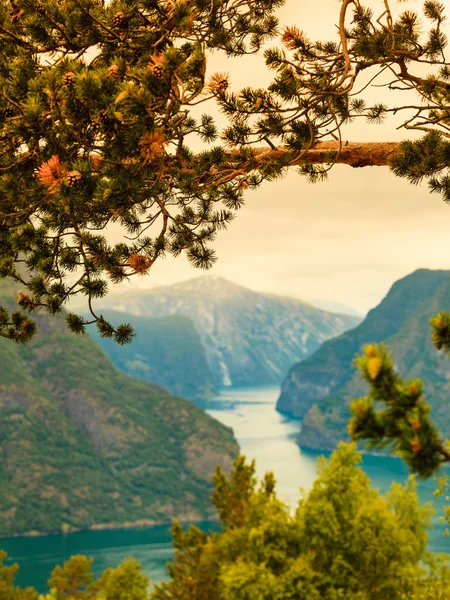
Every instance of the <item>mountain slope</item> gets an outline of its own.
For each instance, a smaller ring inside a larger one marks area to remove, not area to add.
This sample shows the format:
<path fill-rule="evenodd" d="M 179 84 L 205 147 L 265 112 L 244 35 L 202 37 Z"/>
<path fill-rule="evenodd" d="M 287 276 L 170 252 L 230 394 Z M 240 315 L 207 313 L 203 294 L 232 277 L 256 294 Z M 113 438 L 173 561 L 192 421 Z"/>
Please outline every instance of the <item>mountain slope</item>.
<path fill-rule="evenodd" d="M 177 314 L 190 317 L 199 333 L 215 383 L 219 386 L 263 385 L 279 383 L 293 363 L 310 354 L 320 346 L 322 342 L 357 324 L 360 320 L 354 317 L 328 313 L 295 299 L 255 292 L 221 278 L 206 276 L 171 286 L 148 290 L 129 297 L 118 298 L 110 297 L 102 300 L 104 306 L 134 314 L 161 317 Z"/>
<path fill-rule="evenodd" d="M 367 388 L 353 368 L 353 359 L 366 343 L 384 342 L 392 352 L 394 362 L 400 374 L 406 378 L 420 377 L 424 380 L 427 399 L 433 407 L 433 417 L 445 436 L 450 434 L 450 404 L 447 400 L 450 389 L 450 361 L 436 351 L 431 341 L 429 319 L 439 311 L 450 309 L 450 272 L 421 269 L 395 283 L 385 298 L 357 328 L 325 343 L 316 353 L 293 367 L 283 383 L 277 409 L 304 418 L 300 435 L 300 444 L 305 447 L 324 449 L 332 449 L 339 439 L 346 438 L 346 428 L 349 416 L 348 404 L 350 400 L 364 394 Z"/>
<path fill-rule="evenodd" d="M 39 332 L 32 344 L 21 346 L 0 338 L 0 536 L 35 531 L 46 533 L 68 529 L 138 522 L 168 522 L 175 516 L 182 519 L 204 518 L 210 514 L 211 475 L 218 462 L 228 468 L 239 450 L 231 430 L 215 421 L 189 402 L 171 395 L 163 387 L 133 380 L 116 370 L 101 349 L 87 336 L 79 337 L 67 331 L 62 318 L 37 315 Z M 0 282 L 0 303 L 6 304 L 10 290 Z"/>
<path fill-rule="evenodd" d="M 89 328 L 89 334 L 106 353 L 115 366 L 132 377 L 162 385 L 174 394 L 193 399 L 209 398 L 215 395 L 214 382 L 200 338 L 191 320 L 185 316 L 175 315 L 159 318 L 142 317 L 110 310 L 102 310 L 103 316 L 114 325 L 125 322 L 133 324 L 136 334 L 131 344 L 120 346 L 112 340 L 101 337 L 94 326 Z"/>

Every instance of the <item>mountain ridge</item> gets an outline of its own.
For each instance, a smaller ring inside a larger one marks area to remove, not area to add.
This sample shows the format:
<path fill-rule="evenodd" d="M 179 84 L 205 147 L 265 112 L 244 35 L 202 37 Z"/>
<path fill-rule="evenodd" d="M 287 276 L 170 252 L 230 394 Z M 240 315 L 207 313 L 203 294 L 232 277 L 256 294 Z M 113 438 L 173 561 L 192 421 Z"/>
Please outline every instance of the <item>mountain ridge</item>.
<path fill-rule="evenodd" d="M 302 447 L 324 450 L 332 449 L 340 439 L 347 439 L 346 428 L 349 416 L 348 404 L 354 398 L 366 394 L 367 387 L 352 366 L 355 354 L 361 351 L 365 344 L 383 342 L 391 349 L 396 368 L 405 379 L 419 377 L 424 380 L 426 396 L 433 408 L 433 416 L 444 435 L 450 435 L 450 418 L 449 409 L 443 399 L 450 390 L 450 362 L 435 350 L 431 340 L 429 318 L 441 310 L 450 310 L 450 271 L 441 270 L 419 269 L 394 283 L 381 303 L 369 312 L 365 320 L 356 328 L 324 343 L 322 347 L 309 357 L 293 366 L 283 383 L 277 406 L 279 411 L 294 415 L 303 419 L 299 442 Z"/>
<path fill-rule="evenodd" d="M 312 352 L 325 340 L 359 322 L 359 318 L 328 313 L 297 299 L 254 291 L 219 277 L 212 278 L 207 276 L 168 286 L 141 290 L 131 297 L 109 297 L 99 301 L 100 309 L 112 309 L 141 316 L 164 317 L 175 314 L 187 316 L 192 319 L 206 353 L 208 363 L 217 387 L 278 384 L 293 363 Z"/>

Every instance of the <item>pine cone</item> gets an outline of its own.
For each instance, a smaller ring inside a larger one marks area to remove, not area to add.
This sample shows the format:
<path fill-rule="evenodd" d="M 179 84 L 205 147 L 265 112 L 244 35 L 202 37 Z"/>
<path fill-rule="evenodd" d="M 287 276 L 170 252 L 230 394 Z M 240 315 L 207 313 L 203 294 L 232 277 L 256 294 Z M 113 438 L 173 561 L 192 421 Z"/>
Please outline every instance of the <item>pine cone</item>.
<path fill-rule="evenodd" d="M 98 118 L 100 125 L 102 131 L 111 131 L 113 128 L 113 121 L 109 116 L 107 111 L 105 110 L 100 110 Z"/>
<path fill-rule="evenodd" d="M 10 118 L 14 116 L 15 112 L 13 108 L 9 107 L 7 107 L 4 111 L 3 116 L 4 114 L 4 118 Z"/>
<path fill-rule="evenodd" d="M 75 187 L 82 181 L 83 177 L 83 176 L 79 171 L 75 170 L 67 173 L 66 180 L 67 186 L 70 187 Z"/>
<path fill-rule="evenodd" d="M 159 66 L 155 66 L 153 69 L 153 74 L 155 78 L 159 79 L 162 77 L 163 73 L 163 71 L 161 67 Z"/>
<path fill-rule="evenodd" d="M 35 10 L 40 16 L 44 16 L 45 14 L 45 8 L 41 3 L 37 2 L 35 5 Z"/>
<path fill-rule="evenodd" d="M 91 133 L 92 131 L 93 135 L 98 135 L 102 130 L 102 126 L 100 122 L 96 120 L 97 121 L 93 121 L 90 125 Z"/>
<path fill-rule="evenodd" d="M 120 74 L 120 70 L 118 65 L 117 64 L 113 64 L 109 67 L 108 68 L 108 72 L 111 77 L 115 79 L 119 79 L 121 75 Z"/>
<path fill-rule="evenodd" d="M 126 25 L 127 19 L 126 14 L 122 11 L 120 11 L 115 14 L 113 18 L 113 25 L 118 28 L 120 28 Z"/>
<path fill-rule="evenodd" d="M 110 122 L 110 118 L 106 110 L 101 110 L 99 113 L 99 119 L 102 124 L 106 125 Z"/>
<path fill-rule="evenodd" d="M 72 88 L 75 83 L 76 79 L 76 74 L 73 72 L 68 72 L 63 76 L 62 81 L 63 85 L 70 88 L 71 86 Z"/>

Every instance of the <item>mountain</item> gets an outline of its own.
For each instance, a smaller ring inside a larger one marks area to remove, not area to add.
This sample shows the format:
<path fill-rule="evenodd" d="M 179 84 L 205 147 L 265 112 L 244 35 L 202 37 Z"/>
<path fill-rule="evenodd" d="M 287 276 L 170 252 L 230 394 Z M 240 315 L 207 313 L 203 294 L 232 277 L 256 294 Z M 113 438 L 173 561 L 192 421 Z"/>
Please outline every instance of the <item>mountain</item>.
<path fill-rule="evenodd" d="M 202 519 L 210 515 L 211 476 L 217 463 L 229 468 L 239 449 L 232 432 L 186 400 L 172 395 L 160 386 L 134 380 L 115 369 L 105 354 L 88 335 L 78 336 L 68 331 L 62 317 L 37 315 L 39 331 L 32 343 L 22 346 L 0 337 L 0 537 L 34 531 L 41 533 L 132 523 L 168 522 L 175 516 L 183 520 Z M 12 289 L 4 280 L 0 280 L 0 306 L 10 303 Z"/>
<path fill-rule="evenodd" d="M 328 341 L 312 355 L 294 366 L 283 383 L 277 406 L 277 410 L 304 418 L 299 440 L 301 446 L 316 449 L 333 449 L 339 440 L 347 437 L 346 431 L 349 415 L 348 405 L 351 400 L 366 393 L 367 387 L 353 367 L 353 359 L 365 344 L 384 342 L 392 352 L 396 369 L 405 378 L 422 378 L 425 384 L 425 394 L 433 409 L 432 415 L 444 436 L 450 436 L 450 405 L 447 400 L 450 389 L 450 362 L 443 354 L 436 351 L 431 340 L 429 319 L 441 310 L 450 310 L 450 271 L 436 271 L 420 269 L 395 283 L 381 303 L 369 312 L 365 320 L 356 328 Z"/>
<path fill-rule="evenodd" d="M 204 276 L 179 284 L 138 292 L 132 296 L 128 295 L 121 298 L 111 296 L 101 300 L 101 306 L 142 316 L 163 317 L 176 314 L 190 317 L 198 331 L 216 386 L 235 386 L 279 384 L 292 364 L 314 352 L 324 341 L 356 325 L 360 320 L 352 316 L 327 313 L 296 299 L 255 292 L 219 277 Z"/>
<path fill-rule="evenodd" d="M 343 303 L 326 299 L 315 299 L 310 301 L 312 305 L 326 311 L 341 314 L 349 315 L 357 317 L 361 320 L 365 317 L 363 314 L 355 309 Z"/>
<path fill-rule="evenodd" d="M 173 315 L 161 318 L 144 317 L 110 310 L 103 310 L 102 314 L 107 320 L 115 325 L 125 322 L 130 323 L 134 326 L 136 334 L 131 344 L 121 346 L 109 339 L 100 336 L 95 325 L 89 328 L 90 335 L 102 348 L 116 367 L 132 377 L 153 382 L 162 385 L 172 393 L 191 399 L 209 398 L 215 395 L 214 382 L 200 338 L 190 318 L 179 315 Z"/>

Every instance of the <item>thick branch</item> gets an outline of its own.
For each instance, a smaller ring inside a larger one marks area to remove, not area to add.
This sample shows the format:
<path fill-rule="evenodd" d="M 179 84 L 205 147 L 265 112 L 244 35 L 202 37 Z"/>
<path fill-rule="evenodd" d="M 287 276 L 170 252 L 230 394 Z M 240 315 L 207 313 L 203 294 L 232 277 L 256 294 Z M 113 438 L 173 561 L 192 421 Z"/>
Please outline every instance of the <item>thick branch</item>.
<path fill-rule="evenodd" d="M 301 154 L 294 153 L 283 147 L 279 147 L 273 150 L 264 148 L 258 148 L 254 149 L 256 161 L 261 163 L 278 159 L 292 155 L 292 160 L 288 160 L 290 165 L 298 165 L 306 163 L 316 163 L 325 164 L 329 163 L 346 164 L 353 167 L 376 166 L 387 166 L 393 155 L 399 151 L 400 146 L 400 142 L 345 142 L 339 152 L 340 145 L 339 141 L 321 142 L 309 150 Z"/>

